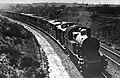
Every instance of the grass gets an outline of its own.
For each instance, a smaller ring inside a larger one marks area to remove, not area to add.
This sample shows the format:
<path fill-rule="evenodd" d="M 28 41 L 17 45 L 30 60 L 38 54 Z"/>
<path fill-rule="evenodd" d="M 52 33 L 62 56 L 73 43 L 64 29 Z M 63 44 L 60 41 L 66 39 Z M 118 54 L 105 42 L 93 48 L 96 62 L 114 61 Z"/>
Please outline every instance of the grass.
<path fill-rule="evenodd" d="M 47 77 L 48 73 L 48 68 L 47 70 L 48 63 L 46 63 L 47 61 L 44 54 L 44 56 L 41 56 L 45 53 L 42 51 L 42 52 L 39 50 L 41 46 L 38 43 L 36 39 L 31 32 L 30 32 L 25 29 L 20 25 L 15 23 L 13 23 L 4 18 L 0 17 L 0 77 L 3 78 L 38 78 L 42 77 L 43 78 Z M 38 55 L 38 51 L 39 53 L 39 58 Z M 44 60 L 43 62 L 41 61 Z M 43 57 L 45 58 L 42 58 Z M 47 66 L 44 66 L 45 65 Z"/>

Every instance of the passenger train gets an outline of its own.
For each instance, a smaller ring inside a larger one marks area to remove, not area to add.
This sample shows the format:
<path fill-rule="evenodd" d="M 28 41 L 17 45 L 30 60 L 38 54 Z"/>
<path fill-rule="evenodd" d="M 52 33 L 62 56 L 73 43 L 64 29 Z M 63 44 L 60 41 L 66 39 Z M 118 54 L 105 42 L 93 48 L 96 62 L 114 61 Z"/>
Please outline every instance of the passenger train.
<path fill-rule="evenodd" d="M 70 22 L 66 22 L 57 20 L 53 20 L 45 18 L 32 15 L 28 14 L 20 13 L 8 12 L 3 13 L 3 15 L 4 15 L 11 18 L 19 20 L 24 22 L 28 22 L 35 25 L 43 30 L 52 36 L 58 41 L 60 42 L 63 47 L 64 45 L 65 51 L 65 52 L 74 63 L 77 68 L 83 75 L 85 74 L 89 75 L 97 73 L 99 74 L 99 73 L 103 72 L 106 66 L 104 62 L 105 62 L 99 52 L 100 45 L 98 40 L 95 38 L 91 36 L 91 29 L 89 28 L 84 27 L 77 25 L 74 23 Z M 79 39 L 76 39 L 77 38 Z"/>

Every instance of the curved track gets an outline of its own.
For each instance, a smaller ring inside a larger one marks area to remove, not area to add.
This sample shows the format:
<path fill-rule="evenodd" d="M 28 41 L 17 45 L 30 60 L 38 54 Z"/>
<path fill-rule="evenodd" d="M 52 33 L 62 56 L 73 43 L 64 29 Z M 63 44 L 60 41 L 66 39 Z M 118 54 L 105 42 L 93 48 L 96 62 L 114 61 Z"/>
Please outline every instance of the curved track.
<path fill-rule="evenodd" d="M 66 51 L 66 48 L 62 45 L 61 44 L 61 43 L 52 36 L 45 31 L 40 28 L 37 26 L 28 22 L 24 21 L 21 22 L 23 22 L 34 27 L 38 29 L 44 33 L 48 36 L 55 42 L 56 42 L 63 51 Z M 109 77 L 108 77 L 107 73 L 106 75 L 107 72 L 103 73 L 102 73 L 100 78 L 111 78 Z M 77 55 L 72 52 L 71 51 L 72 54 L 78 57 Z M 72 62 L 74 63 L 74 60 L 71 59 Z M 73 64 L 76 66 L 77 68 L 77 65 Z M 20 21 L 21 21 L 21 20 L 20 19 Z M 86 78 L 86 77 L 85 76 L 85 78 Z"/>
<path fill-rule="evenodd" d="M 45 51 L 48 56 L 48 59 L 50 55 L 51 56 L 50 54 L 52 54 L 57 55 L 56 54 L 60 57 L 54 60 L 56 61 L 53 60 L 53 59 L 49 61 L 49 62 L 53 61 L 53 64 L 50 64 L 53 65 L 58 66 L 58 70 L 59 68 L 62 72 L 62 74 L 56 78 L 62 78 L 60 77 L 62 76 L 66 78 L 66 76 L 64 75 L 60 65 L 59 64 L 59 63 L 63 63 L 62 64 L 67 72 L 68 72 L 70 77 L 73 78 L 84 78 L 82 76 L 76 68 L 75 66 L 70 60 L 67 56 L 68 55 L 65 55 L 63 50 L 62 49 L 58 44 L 57 46 L 57 44 L 53 39 L 52 40 L 50 36 L 44 33 L 40 30 L 34 27 L 32 27 L 32 26 L 22 22 L 15 20 L 8 19 L 23 26 L 30 31 L 35 35 L 36 35 L 36 37 L 38 41 L 41 45 L 42 46 L 43 44 L 43 47 L 42 47 L 44 51 Z M 55 69 L 56 77 L 58 75 L 56 69 Z M 45 45 L 44 43 L 46 43 L 46 39 L 48 42 L 50 42 Z M 56 56 L 54 56 L 52 55 L 52 58 L 56 57 Z M 59 61 L 59 58 L 60 58 L 62 60 L 60 61 Z M 55 68 L 54 66 L 50 66 L 54 68 Z M 52 72 L 52 71 L 50 68 L 49 70 Z M 58 63 L 56 64 L 54 64 L 54 61 L 55 63 Z M 55 51 L 55 53 L 52 52 Z M 50 75 L 53 76 L 55 75 Z M 55 77 L 50 77 L 53 78 Z M 50 45 L 48 45 L 49 43 Z M 51 45 L 51 47 L 49 46 Z M 58 73 L 60 73 L 59 71 Z M 41 40 L 42 39 L 44 40 Z M 52 49 L 53 48 L 55 49 Z"/>
<path fill-rule="evenodd" d="M 25 21 L 21 21 L 20 19 L 19 21 L 26 23 L 27 24 L 32 26 L 38 29 L 50 37 L 53 41 L 56 42 L 63 51 L 66 51 L 66 48 L 63 45 L 60 44 L 59 41 L 54 38 L 54 37 L 49 34 L 47 32 L 41 29 L 42 29 L 35 25 Z M 109 58 L 110 60 L 111 56 L 108 56 L 108 53 L 107 54 L 105 54 L 107 52 L 105 51 L 106 49 L 103 47 L 100 48 L 100 50 L 106 57 Z M 102 78 L 110 78 L 110 76 L 108 77 L 108 75 L 106 74 L 106 72 L 103 73 L 102 74 L 104 77 L 102 77 Z M 74 61 L 73 61 L 74 64 Z M 108 52 L 108 51 L 107 51 Z M 77 66 L 76 66 L 77 67 Z M 101 78 L 101 77 L 100 78 Z"/>

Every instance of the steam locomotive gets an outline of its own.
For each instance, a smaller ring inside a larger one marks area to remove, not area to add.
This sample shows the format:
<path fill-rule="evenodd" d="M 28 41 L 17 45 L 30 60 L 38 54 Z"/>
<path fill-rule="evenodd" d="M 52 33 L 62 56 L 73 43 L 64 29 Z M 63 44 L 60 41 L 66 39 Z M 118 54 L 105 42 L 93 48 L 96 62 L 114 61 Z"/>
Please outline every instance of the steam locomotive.
<path fill-rule="evenodd" d="M 64 46 L 65 50 L 65 53 L 69 56 L 71 60 L 77 68 L 83 75 L 99 74 L 104 71 L 104 70 L 106 66 L 104 63 L 105 62 L 99 52 L 100 45 L 98 40 L 95 38 L 91 36 L 91 29 L 86 27 L 84 27 L 77 25 L 74 23 L 70 22 L 66 22 L 62 21 L 54 20 L 49 19 L 28 14 L 20 13 L 8 12 L 6 12 L 2 14 L 11 18 L 19 20 L 24 22 L 28 22 L 35 25 L 40 28 L 46 32 L 50 35 L 54 37 L 57 41 L 59 41 L 62 46 Z M 79 37 L 78 38 L 78 39 L 75 38 Z"/>

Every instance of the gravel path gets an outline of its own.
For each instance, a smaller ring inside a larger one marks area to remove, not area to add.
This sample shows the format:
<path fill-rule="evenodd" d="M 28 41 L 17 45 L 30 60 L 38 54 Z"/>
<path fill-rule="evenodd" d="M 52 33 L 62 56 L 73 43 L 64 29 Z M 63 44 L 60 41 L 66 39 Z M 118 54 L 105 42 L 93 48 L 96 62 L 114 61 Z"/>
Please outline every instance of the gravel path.
<path fill-rule="evenodd" d="M 19 24 L 23 25 L 23 26 L 34 34 L 38 41 L 41 46 L 46 53 L 46 55 L 47 55 L 50 68 L 49 67 L 50 75 L 49 73 L 50 78 L 83 78 L 79 71 L 78 71 L 74 65 L 67 56 L 68 55 L 64 54 L 64 52 L 56 43 L 43 33 L 40 31 L 34 28 L 30 29 L 32 28 L 28 27 L 28 25 L 20 22 L 16 22 Z M 13 21 L 12 19 L 11 21 Z"/>
<path fill-rule="evenodd" d="M 42 48 L 46 54 L 47 58 L 48 58 L 49 66 L 50 67 L 49 70 L 50 73 L 49 74 L 50 78 L 70 78 L 69 73 L 68 75 L 68 71 L 67 73 L 63 65 L 62 64 L 60 59 L 58 55 L 57 55 L 52 47 L 45 38 L 40 35 L 41 34 L 37 32 L 26 25 L 22 23 L 23 26 L 31 32 L 32 32 L 38 41 Z"/>
<path fill-rule="evenodd" d="M 110 73 L 112 76 L 112 78 L 120 78 L 120 67 L 110 60 L 106 60 L 108 61 L 107 69 L 105 70 L 109 72 L 107 73 Z"/>

